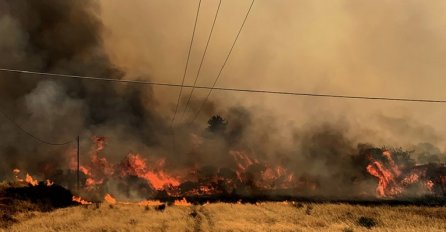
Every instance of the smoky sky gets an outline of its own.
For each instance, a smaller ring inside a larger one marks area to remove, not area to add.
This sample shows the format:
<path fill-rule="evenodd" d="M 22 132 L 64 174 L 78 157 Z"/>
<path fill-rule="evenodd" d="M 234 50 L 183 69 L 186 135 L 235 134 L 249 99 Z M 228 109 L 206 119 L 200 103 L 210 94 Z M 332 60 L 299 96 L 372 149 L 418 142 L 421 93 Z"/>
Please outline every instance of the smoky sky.
<path fill-rule="evenodd" d="M 81 135 L 84 160 L 91 145 L 90 136 L 101 135 L 107 138 L 105 152 L 110 160 L 117 162 L 130 151 L 139 152 L 146 156 L 166 157 L 172 166 L 191 165 L 196 162 L 206 165 L 234 165 L 227 155 L 231 149 L 245 150 L 261 159 L 285 165 L 299 175 L 317 176 L 333 192 L 353 175 L 359 175 L 349 158 L 357 152 L 359 143 L 419 148 L 422 159 L 436 159 L 425 154 L 431 152 L 443 159 L 445 129 L 442 125 L 446 110 L 439 104 L 429 104 L 346 100 L 220 92 L 215 91 L 196 122 L 188 123 L 192 112 L 196 109 L 207 92 L 198 90 L 192 99 L 191 110 L 184 115 L 180 113 L 174 131 L 169 127 L 179 90 L 174 88 L 113 84 L 91 81 L 42 79 L 16 74 L 0 73 L 1 109 L 34 134 L 52 141 L 61 141 Z M 446 99 L 442 89 L 446 83 L 442 75 L 446 72 L 445 17 L 446 4 L 442 1 L 338 1 L 334 2 L 302 0 L 296 1 L 265 1 L 257 0 L 217 86 L 319 93 L 410 98 Z M 89 1 L 25 0 L 8 1 L 0 0 L 0 67 L 119 79 L 135 79 L 174 83 L 181 81 L 198 1 L 116 0 Z M 3 158 L 1 175 L 5 175 L 14 167 L 19 167 L 41 174 L 63 163 L 68 147 L 51 147 L 37 143 L 16 129 L 5 119 L 0 119 L 0 151 Z M 213 82 L 239 28 L 250 1 L 224 0 L 198 84 L 209 85 Z M 203 1 L 185 84 L 193 83 L 218 1 Z M 207 118 L 218 113 L 229 122 L 224 136 L 210 137 L 206 134 Z M 184 96 L 179 109 L 184 110 Z"/>
<path fill-rule="evenodd" d="M 422 2 L 418 1 L 354 1 L 346 0 L 333 2 L 304 0 L 292 1 L 255 1 L 251 13 L 217 86 L 350 95 L 445 99 L 444 87 L 445 60 L 446 48 L 444 44 L 446 19 L 442 13 L 446 7 L 443 1 Z M 441 126 L 445 112 L 441 104 L 417 104 L 392 102 L 327 99 L 221 92 L 214 91 L 210 98 L 222 105 L 237 103 L 249 108 L 256 108 L 282 118 L 284 128 L 290 123 L 301 126 L 318 121 L 347 121 L 359 130 L 357 134 L 351 136 L 378 143 L 390 143 L 404 146 L 434 139 L 443 148 L 445 131 Z M 152 80 L 180 83 L 198 1 L 147 1 L 135 0 L 130 4 L 113 1 L 102 1 L 102 19 L 107 28 L 105 43 L 111 58 L 118 63 L 129 73 L 136 74 L 150 72 Z M 230 0 L 222 3 L 220 13 L 198 83 L 202 85 L 211 85 L 243 19 L 250 2 Z M 202 5 L 198 22 L 195 42 L 186 83 L 192 84 L 202 55 L 218 1 L 205 1 Z M 178 93 L 178 89 L 154 88 L 155 95 L 162 96 L 160 110 L 171 114 Z M 383 118 L 399 120 L 411 124 L 405 132 L 398 129 L 400 123 L 392 124 L 383 122 Z M 206 91 L 196 90 L 196 97 L 205 96 Z M 425 128 L 423 133 L 418 134 L 418 128 Z"/>

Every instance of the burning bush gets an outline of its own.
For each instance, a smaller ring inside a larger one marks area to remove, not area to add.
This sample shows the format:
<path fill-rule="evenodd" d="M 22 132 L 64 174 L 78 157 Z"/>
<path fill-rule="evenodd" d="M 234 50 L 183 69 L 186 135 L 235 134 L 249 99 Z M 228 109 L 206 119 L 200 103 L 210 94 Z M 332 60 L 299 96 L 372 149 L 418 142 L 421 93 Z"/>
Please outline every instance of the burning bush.
<path fill-rule="evenodd" d="M 410 153 L 402 150 L 403 149 L 386 149 L 388 148 L 378 149 L 375 148 L 367 150 L 369 163 L 366 168 L 369 174 L 376 177 L 378 180 L 378 185 L 376 189 L 378 196 L 383 197 L 394 197 L 403 195 L 424 194 L 428 193 L 446 197 L 446 182 L 444 181 L 446 177 L 446 166 L 439 164 L 416 165 L 414 161 L 410 157 Z"/>
<path fill-rule="evenodd" d="M 149 158 L 134 152 L 127 154 L 121 161 L 114 164 L 109 161 L 104 151 L 106 138 L 97 136 L 93 137 L 94 147 L 90 150 L 90 160 L 79 166 L 80 193 L 91 201 L 100 202 L 106 194 L 112 194 L 122 200 L 134 200 L 155 199 L 170 200 L 185 197 L 194 197 L 230 199 L 243 197 L 260 198 L 282 196 L 324 196 L 328 198 L 370 197 L 374 195 L 369 185 L 362 184 L 373 182 L 373 177 L 377 179 L 376 195 L 382 198 L 392 198 L 426 194 L 444 195 L 446 183 L 446 167 L 441 164 L 416 165 L 410 153 L 401 149 L 377 148 L 367 145 L 359 145 L 357 149 L 350 154 L 340 155 L 350 150 L 347 142 L 332 135 L 316 135 L 317 140 L 331 140 L 325 143 L 345 144 L 339 151 L 321 150 L 313 145 L 306 147 L 308 154 L 316 154 L 320 157 L 305 156 L 304 162 L 315 160 L 322 162 L 314 166 L 327 165 L 331 168 L 324 174 L 320 172 L 292 170 L 280 162 L 263 159 L 249 151 L 241 149 L 228 150 L 227 158 L 232 160 L 232 163 L 217 165 L 207 165 L 196 162 L 186 167 L 181 166 L 176 168 L 164 158 Z M 77 175 L 76 170 L 77 166 L 75 152 L 69 152 L 68 170 L 59 169 L 52 172 L 51 178 L 46 181 L 49 186 L 54 182 L 75 190 Z M 18 181 L 38 187 L 38 181 L 28 174 L 21 176 L 19 169 L 14 169 L 14 175 Z M 213 121 L 226 124 L 216 116 Z M 342 163 L 336 159 L 338 155 L 342 156 Z"/>

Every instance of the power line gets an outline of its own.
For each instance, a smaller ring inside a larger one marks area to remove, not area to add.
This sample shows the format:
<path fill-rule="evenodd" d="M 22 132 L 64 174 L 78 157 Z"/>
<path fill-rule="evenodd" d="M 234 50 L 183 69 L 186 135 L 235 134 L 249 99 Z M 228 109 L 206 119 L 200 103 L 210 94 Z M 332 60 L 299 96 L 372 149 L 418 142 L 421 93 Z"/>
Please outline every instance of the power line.
<path fill-rule="evenodd" d="M 218 74 L 213 84 L 211 89 L 209 90 L 207 95 L 203 101 L 195 115 L 193 117 L 192 122 L 195 121 L 195 120 L 199 114 L 206 103 L 211 93 L 220 77 L 224 68 L 225 67 L 230 56 L 231 55 L 236 43 L 243 28 L 250 13 L 255 0 L 252 0 L 252 1 L 247 12 L 238 32 L 230 49 L 223 64 L 220 69 Z"/>
<path fill-rule="evenodd" d="M 357 99 L 360 100 L 373 100 L 394 101 L 409 102 L 432 103 L 446 103 L 446 100 L 428 99 L 402 98 L 383 97 L 367 96 L 340 95 L 334 94 L 326 94 L 312 93 L 298 92 L 278 91 L 270 90 L 248 89 L 239 88 L 223 87 L 196 86 L 166 83 L 135 80 L 116 79 L 87 76 L 60 74 L 42 72 L 38 72 L 22 70 L 0 68 L 0 72 L 20 73 L 41 78 L 53 78 L 60 77 L 85 80 L 96 81 L 111 82 L 129 84 L 136 84 L 157 86 L 174 87 L 191 88 L 193 87 L 197 89 L 212 90 L 232 92 L 258 93 L 263 94 L 289 95 L 294 96 L 320 97 L 329 98 Z"/>
<path fill-rule="evenodd" d="M 199 0 L 199 2 L 196 15 L 194 24 L 193 31 L 190 43 L 185 67 L 182 79 L 181 85 L 184 85 L 184 83 L 188 68 L 190 57 L 191 52 L 195 35 L 196 28 L 201 4 L 201 0 Z M 171 125 L 173 128 L 173 126 L 178 109 L 182 93 L 183 87 L 180 87 L 180 90 L 176 105 L 174 114 L 171 121 Z"/>
<path fill-rule="evenodd" d="M 213 32 L 218 15 L 222 1 L 220 0 L 215 14 L 211 28 L 206 44 L 202 58 L 198 69 L 197 74 L 194 81 L 193 86 L 195 86 L 198 80 L 201 70 L 203 64 L 211 38 L 213 34 Z M 186 103 L 185 110 L 184 108 L 183 116 L 187 111 L 189 104 L 194 92 L 195 88 L 196 87 L 192 87 L 189 97 Z"/>
<path fill-rule="evenodd" d="M 51 145 L 55 146 L 66 145 L 73 142 L 74 141 L 73 139 L 68 141 L 59 143 L 51 142 L 50 142 L 47 140 L 42 139 L 34 135 L 26 130 L 22 127 L 16 122 L 11 118 L 4 113 L 5 112 L 0 111 L 0 114 L 9 121 L 17 128 L 27 135 L 31 137 L 37 141 L 44 144 Z"/>

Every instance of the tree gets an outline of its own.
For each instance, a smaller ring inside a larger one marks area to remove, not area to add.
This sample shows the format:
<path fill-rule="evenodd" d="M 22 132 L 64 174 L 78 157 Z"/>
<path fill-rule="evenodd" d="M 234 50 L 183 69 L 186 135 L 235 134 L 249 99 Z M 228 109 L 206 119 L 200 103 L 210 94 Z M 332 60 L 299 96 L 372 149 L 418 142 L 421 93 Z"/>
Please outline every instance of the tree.
<path fill-rule="evenodd" d="M 227 122 L 227 121 L 220 116 L 218 115 L 213 115 L 208 121 L 208 130 L 213 133 L 222 133 L 226 130 Z"/>

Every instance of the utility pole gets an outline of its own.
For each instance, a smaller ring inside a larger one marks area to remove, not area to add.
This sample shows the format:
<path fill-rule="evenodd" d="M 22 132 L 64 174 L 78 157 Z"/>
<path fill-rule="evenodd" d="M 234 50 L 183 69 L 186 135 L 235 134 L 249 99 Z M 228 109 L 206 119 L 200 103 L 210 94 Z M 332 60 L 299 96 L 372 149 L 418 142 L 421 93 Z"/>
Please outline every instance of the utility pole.
<path fill-rule="evenodd" d="M 80 189 L 80 140 L 78 135 L 77 137 L 77 189 L 78 193 Z"/>

